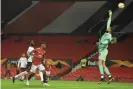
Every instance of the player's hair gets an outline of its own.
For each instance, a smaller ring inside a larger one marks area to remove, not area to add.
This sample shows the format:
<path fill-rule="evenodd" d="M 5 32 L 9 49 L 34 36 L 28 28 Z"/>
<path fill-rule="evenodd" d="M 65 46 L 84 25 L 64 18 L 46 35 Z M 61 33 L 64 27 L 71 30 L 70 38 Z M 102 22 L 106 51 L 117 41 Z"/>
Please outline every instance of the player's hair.
<path fill-rule="evenodd" d="M 29 43 L 30 46 L 34 46 L 34 40 L 30 40 Z"/>

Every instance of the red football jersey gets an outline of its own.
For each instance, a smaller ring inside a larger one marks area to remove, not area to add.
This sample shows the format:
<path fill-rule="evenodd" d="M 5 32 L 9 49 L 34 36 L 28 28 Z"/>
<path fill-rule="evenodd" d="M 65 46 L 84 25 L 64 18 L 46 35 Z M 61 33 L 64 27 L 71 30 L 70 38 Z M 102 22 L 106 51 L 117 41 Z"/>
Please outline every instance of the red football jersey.
<path fill-rule="evenodd" d="M 31 52 L 34 54 L 32 63 L 35 65 L 39 65 L 43 63 L 41 62 L 45 59 L 44 58 L 46 51 L 45 50 L 40 48 L 37 48 Z"/>

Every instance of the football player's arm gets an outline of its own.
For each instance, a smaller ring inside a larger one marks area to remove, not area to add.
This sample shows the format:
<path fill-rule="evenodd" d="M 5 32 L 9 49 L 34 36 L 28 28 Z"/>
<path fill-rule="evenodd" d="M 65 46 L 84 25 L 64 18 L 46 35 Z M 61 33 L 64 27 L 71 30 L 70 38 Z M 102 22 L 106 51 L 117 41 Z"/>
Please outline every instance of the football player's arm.
<path fill-rule="evenodd" d="M 117 38 L 116 37 L 112 37 L 111 44 L 117 43 Z"/>
<path fill-rule="evenodd" d="M 19 69 L 21 59 L 21 57 L 18 62 L 17 68 L 18 67 Z"/>
<path fill-rule="evenodd" d="M 26 61 L 26 66 L 28 62 L 28 61 L 27 57 L 25 63 Z"/>
<path fill-rule="evenodd" d="M 28 58 L 30 55 L 30 48 L 28 48 L 27 53 Z"/>
<path fill-rule="evenodd" d="M 112 16 L 112 11 L 111 10 L 107 11 L 109 12 L 109 18 L 108 18 L 106 30 L 110 28 Z"/>

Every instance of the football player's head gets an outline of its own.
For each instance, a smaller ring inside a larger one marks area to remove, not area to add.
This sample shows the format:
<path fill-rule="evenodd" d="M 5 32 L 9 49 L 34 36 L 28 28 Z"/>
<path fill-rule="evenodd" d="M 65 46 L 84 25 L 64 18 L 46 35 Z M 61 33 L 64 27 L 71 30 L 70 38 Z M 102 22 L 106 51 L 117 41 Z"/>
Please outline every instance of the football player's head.
<path fill-rule="evenodd" d="M 35 45 L 34 40 L 30 40 L 29 43 L 30 46 L 34 46 Z"/>
<path fill-rule="evenodd" d="M 46 47 L 46 42 L 42 42 L 41 44 L 41 48 L 45 49 Z"/>
<path fill-rule="evenodd" d="M 111 33 L 112 31 L 111 27 L 110 26 L 107 30 L 108 33 Z"/>
<path fill-rule="evenodd" d="M 25 57 L 26 56 L 24 52 L 22 55 L 22 57 Z"/>

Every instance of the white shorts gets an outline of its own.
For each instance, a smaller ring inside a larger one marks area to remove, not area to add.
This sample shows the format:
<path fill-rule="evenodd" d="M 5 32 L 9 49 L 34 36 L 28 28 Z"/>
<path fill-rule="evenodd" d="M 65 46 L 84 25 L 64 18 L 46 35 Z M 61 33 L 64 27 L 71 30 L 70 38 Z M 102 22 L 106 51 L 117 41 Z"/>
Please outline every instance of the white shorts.
<path fill-rule="evenodd" d="M 109 50 L 105 49 L 101 51 L 99 51 L 99 55 L 98 59 L 105 61 L 106 61 L 107 53 L 108 55 L 108 51 Z"/>
<path fill-rule="evenodd" d="M 50 76 L 51 71 L 50 73 L 50 71 L 46 71 L 46 75 L 49 76 Z"/>
<path fill-rule="evenodd" d="M 37 71 L 35 70 L 44 71 L 45 69 L 45 68 L 42 64 L 38 65 L 35 65 L 33 63 L 30 71 L 34 73 Z"/>

